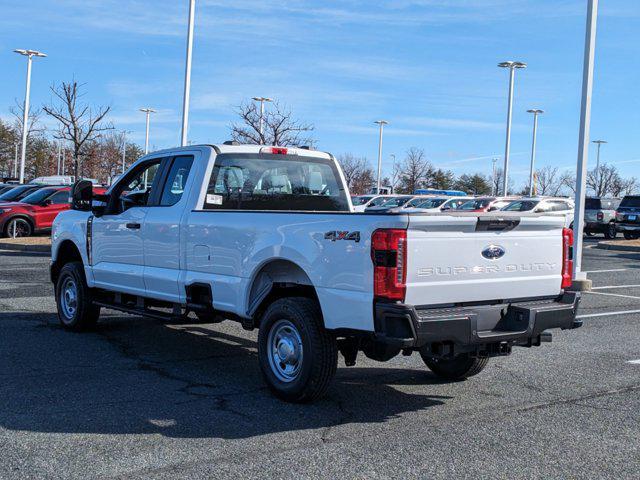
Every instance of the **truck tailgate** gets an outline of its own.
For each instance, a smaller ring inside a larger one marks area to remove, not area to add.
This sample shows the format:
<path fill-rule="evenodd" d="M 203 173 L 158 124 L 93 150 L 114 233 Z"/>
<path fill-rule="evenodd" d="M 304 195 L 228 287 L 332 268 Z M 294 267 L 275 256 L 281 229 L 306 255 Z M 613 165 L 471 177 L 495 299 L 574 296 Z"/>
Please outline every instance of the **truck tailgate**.
<path fill-rule="evenodd" d="M 406 303 L 416 305 L 446 305 L 460 303 L 495 301 L 557 295 L 561 292 L 563 249 L 562 229 L 564 225 L 564 218 L 537 216 L 509 217 L 461 215 L 410 215 L 407 237 Z"/>

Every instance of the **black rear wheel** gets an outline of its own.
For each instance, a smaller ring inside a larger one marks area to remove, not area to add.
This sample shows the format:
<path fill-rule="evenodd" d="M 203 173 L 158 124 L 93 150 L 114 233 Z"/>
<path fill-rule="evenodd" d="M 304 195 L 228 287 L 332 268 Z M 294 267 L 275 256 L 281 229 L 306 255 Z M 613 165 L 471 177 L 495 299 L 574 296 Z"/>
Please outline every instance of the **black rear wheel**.
<path fill-rule="evenodd" d="M 455 381 L 464 379 L 475 375 L 481 372 L 485 368 L 488 363 L 489 358 L 482 358 L 472 357 L 467 354 L 459 355 L 451 359 L 444 359 L 431 357 L 424 355 L 421 351 L 421 357 L 428 368 L 437 376 L 444 380 Z"/>
<path fill-rule="evenodd" d="M 281 399 L 292 402 L 308 402 L 316 399 L 325 393 L 337 369 L 337 345 L 335 337 L 325 330 L 319 306 L 314 300 L 302 297 L 290 297 L 276 300 L 267 309 L 261 319 L 258 340 L 258 349 L 259 361 L 263 376 L 271 391 Z"/>
<path fill-rule="evenodd" d="M 616 228 L 615 223 L 612 222 L 607 225 L 605 230 L 604 233 L 605 238 L 610 239 L 615 239 L 617 235 L 617 231 Z"/>
<path fill-rule="evenodd" d="M 627 240 L 634 240 L 639 238 L 639 234 L 634 232 L 624 232 L 624 238 Z"/>

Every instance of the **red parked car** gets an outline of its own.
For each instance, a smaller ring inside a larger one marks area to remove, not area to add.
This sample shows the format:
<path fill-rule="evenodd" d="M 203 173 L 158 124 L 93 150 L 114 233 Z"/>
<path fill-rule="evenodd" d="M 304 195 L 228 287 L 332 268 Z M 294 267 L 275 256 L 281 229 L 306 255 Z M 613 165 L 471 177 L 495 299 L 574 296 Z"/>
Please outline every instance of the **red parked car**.
<path fill-rule="evenodd" d="M 46 187 L 40 188 L 23 198 L 18 202 L 0 203 L 0 231 L 6 237 L 25 237 L 36 233 L 50 230 L 53 222 L 58 213 L 69 208 L 69 187 Z"/>

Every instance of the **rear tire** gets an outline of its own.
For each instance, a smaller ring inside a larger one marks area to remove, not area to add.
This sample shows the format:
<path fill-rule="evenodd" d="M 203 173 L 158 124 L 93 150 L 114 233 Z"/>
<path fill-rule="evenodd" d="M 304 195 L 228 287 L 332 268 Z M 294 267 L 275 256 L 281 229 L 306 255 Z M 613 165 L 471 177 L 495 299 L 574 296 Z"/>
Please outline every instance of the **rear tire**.
<path fill-rule="evenodd" d="M 27 219 L 20 217 L 15 217 L 10 219 L 6 222 L 4 232 L 4 236 L 10 238 L 28 237 L 32 235 L 33 231 L 31 224 Z"/>
<path fill-rule="evenodd" d="M 278 397 L 288 402 L 310 402 L 322 396 L 327 389 L 337 369 L 337 343 L 335 337 L 325 330 L 319 306 L 314 300 L 302 297 L 290 297 L 276 300 L 267 309 L 261 318 L 258 339 L 258 352 L 260 367 L 264 378 L 271 391 Z"/>
<path fill-rule="evenodd" d="M 421 351 L 421 357 L 426 365 L 435 375 L 444 380 L 453 381 L 462 380 L 480 373 L 484 369 L 488 363 L 489 359 L 472 357 L 467 354 L 458 355 L 452 359 L 441 359 L 426 356 Z"/>
<path fill-rule="evenodd" d="M 639 234 L 634 232 L 624 232 L 624 238 L 627 240 L 634 240 L 639 238 Z"/>
<path fill-rule="evenodd" d="M 612 240 L 614 239 L 618 236 L 618 232 L 616 230 L 616 224 L 612 222 L 608 224 L 607 224 L 606 228 L 604 232 L 604 238 L 609 238 L 607 239 Z"/>
<path fill-rule="evenodd" d="M 588 237 L 590 237 L 594 236 L 594 233 L 591 231 L 585 231 L 585 235 Z"/>
<path fill-rule="evenodd" d="M 95 326 L 100 314 L 100 307 L 94 304 L 91 292 L 86 282 L 83 265 L 81 262 L 71 262 L 64 265 L 60 271 L 56 285 L 56 302 L 59 320 L 63 328 L 73 331 L 80 331 L 89 329 Z"/>

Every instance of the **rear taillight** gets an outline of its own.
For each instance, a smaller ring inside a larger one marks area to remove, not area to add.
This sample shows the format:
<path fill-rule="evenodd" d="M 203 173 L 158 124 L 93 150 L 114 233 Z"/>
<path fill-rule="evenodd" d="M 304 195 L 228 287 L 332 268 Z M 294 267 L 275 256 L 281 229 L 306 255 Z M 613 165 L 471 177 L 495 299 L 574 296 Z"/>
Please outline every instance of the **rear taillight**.
<path fill-rule="evenodd" d="M 379 229 L 372 234 L 371 253 L 374 266 L 374 296 L 378 298 L 404 302 L 406 291 L 406 268 L 407 246 L 407 231 L 402 229 Z"/>
<path fill-rule="evenodd" d="M 624 214 L 617 211 L 615 213 L 616 221 L 621 222 L 624 220 Z"/>
<path fill-rule="evenodd" d="M 602 221 L 604 218 L 604 213 L 602 212 L 597 212 L 597 219 L 598 221 Z"/>
<path fill-rule="evenodd" d="M 260 149 L 260 153 L 267 154 L 271 153 L 269 154 L 287 155 L 288 153 L 288 148 L 282 147 L 264 147 Z"/>
<path fill-rule="evenodd" d="M 568 228 L 563 228 L 563 253 L 562 276 L 561 288 L 565 289 L 570 287 L 572 283 L 573 259 L 573 238 L 574 240 L 573 230 Z"/>

